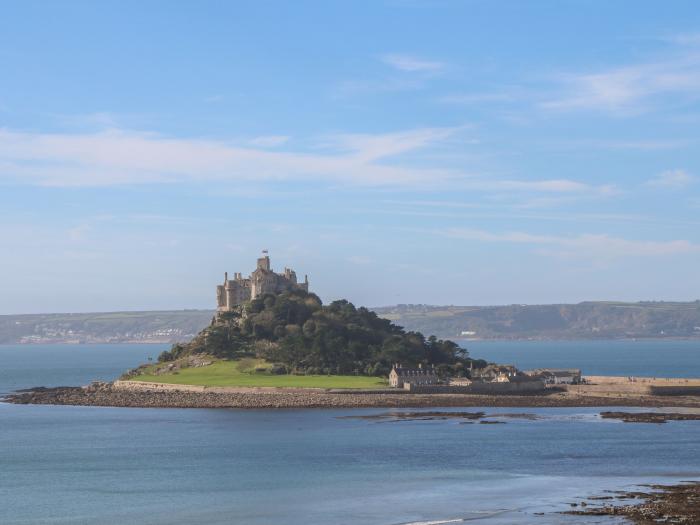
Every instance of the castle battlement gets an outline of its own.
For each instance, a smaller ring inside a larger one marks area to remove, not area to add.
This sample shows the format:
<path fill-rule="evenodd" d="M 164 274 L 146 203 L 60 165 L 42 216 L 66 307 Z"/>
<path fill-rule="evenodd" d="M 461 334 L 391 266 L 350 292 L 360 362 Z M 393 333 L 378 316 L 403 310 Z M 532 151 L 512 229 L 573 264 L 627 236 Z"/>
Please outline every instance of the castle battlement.
<path fill-rule="evenodd" d="M 217 311 L 222 312 L 231 311 L 237 306 L 266 293 L 279 293 L 294 289 L 308 291 L 308 279 L 306 275 L 303 283 L 298 283 L 296 273 L 292 269 L 284 267 L 284 273 L 276 273 L 272 270 L 269 255 L 263 250 L 263 256 L 257 259 L 256 269 L 248 277 L 244 278 L 241 273 L 233 273 L 233 279 L 229 279 L 226 271 L 223 285 L 217 285 L 216 293 L 217 297 Z"/>

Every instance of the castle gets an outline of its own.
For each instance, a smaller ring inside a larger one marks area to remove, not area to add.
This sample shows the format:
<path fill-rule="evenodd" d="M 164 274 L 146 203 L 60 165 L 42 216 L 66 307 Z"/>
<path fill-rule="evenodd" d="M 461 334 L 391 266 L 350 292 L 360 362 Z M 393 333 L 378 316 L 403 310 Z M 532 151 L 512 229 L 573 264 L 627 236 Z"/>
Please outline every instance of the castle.
<path fill-rule="evenodd" d="M 257 267 L 248 278 L 243 278 L 241 273 L 234 273 L 234 277 L 231 281 L 225 272 L 224 284 L 217 286 L 216 292 L 217 298 L 217 311 L 222 312 L 232 311 L 234 307 L 259 296 L 265 293 L 278 293 L 294 289 L 308 291 L 308 279 L 306 275 L 303 283 L 298 283 L 296 273 L 291 269 L 285 268 L 283 273 L 276 273 L 271 269 L 270 260 L 267 250 L 263 250 L 263 256 L 257 259 Z"/>

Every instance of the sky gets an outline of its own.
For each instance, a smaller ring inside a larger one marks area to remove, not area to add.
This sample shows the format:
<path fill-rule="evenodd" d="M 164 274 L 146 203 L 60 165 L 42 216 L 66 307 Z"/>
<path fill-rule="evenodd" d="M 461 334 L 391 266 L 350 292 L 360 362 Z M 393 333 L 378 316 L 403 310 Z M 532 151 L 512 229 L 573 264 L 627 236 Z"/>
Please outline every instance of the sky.
<path fill-rule="evenodd" d="M 343 298 L 368 306 L 412 303 L 469 305 L 566 303 L 588 300 L 697 300 L 700 290 L 700 6 L 692 1 L 500 1 L 496 0 L 248 1 L 55 1 L 4 2 L 0 26 L 0 314 L 157 309 L 212 308 L 225 271 L 250 273 L 262 249 L 270 251 L 273 269 L 294 268 L 325 301 Z"/>

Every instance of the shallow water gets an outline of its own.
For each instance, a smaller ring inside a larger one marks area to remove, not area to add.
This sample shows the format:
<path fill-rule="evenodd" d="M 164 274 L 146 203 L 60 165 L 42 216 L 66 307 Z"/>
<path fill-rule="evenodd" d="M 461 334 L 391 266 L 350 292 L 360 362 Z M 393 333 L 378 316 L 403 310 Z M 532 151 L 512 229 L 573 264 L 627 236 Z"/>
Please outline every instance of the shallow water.
<path fill-rule="evenodd" d="M 461 424 L 458 420 L 393 422 L 344 416 L 385 413 L 383 409 L 309 410 L 256 410 L 152 409 L 0 405 L 0 522 L 4 525 L 124 524 L 143 525 L 194 524 L 391 525 L 406 523 L 458 523 L 466 520 L 494 524 L 558 523 L 615 523 L 606 517 L 580 518 L 556 514 L 578 498 L 649 482 L 700 479 L 700 421 L 672 422 L 664 425 L 630 424 L 597 418 L 598 409 L 557 408 L 539 409 L 462 409 L 492 413 L 535 413 L 539 419 L 504 418 L 505 425 Z M 0 347 L 0 390 L 39 384 L 81 384 L 95 378 L 109 379 L 148 355 L 157 355 L 159 347 L 134 345 L 129 347 L 21 348 L 7 353 Z"/>
<path fill-rule="evenodd" d="M 538 421 L 510 419 L 504 425 L 461 424 L 453 420 L 384 422 L 338 417 L 347 415 L 379 413 L 383 410 L 280 410 L 276 411 L 145 409 L 0 405 L 0 510 L 2 524 L 125 523 L 144 524 L 191 523 L 387 524 L 478 518 L 493 523 L 565 523 L 570 520 L 554 513 L 544 520 L 533 513 L 562 510 L 577 497 L 660 479 L 676 480 L 700 477 L 700 425 L 695 422 L 675 422 L 664 425 L 637 425 L 598 420 L 593 409 L 527 409 L 541 416 Z M 514 411 L 483 409 L 491 414 Z"/>
<path fill-rule="evenodd" d="M 80 345 L 43 344 L 41 345 L 0 345 L 0 394 L 20 389 L 41 386 L 71 386 L 84 385 L 96 380 L 113 380 L 127 370 L 147 361 L 149 357 L 155 360 L 162 350 L 168 349 L 170 345 L 160 344 L 126 344 L 112 345 L 108 344 Z"/>

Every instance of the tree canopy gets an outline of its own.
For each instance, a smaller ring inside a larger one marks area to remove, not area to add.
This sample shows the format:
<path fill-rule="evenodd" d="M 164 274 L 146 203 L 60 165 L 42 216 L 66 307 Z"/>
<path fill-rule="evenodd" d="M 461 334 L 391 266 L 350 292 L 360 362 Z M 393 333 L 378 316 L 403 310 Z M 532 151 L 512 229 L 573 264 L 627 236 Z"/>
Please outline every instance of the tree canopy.
<path fill-rule="evenodd" d="M 393 364 L 399 362 L 404 366 L 435 365 L 441 373 L 465 375 L 470 361 L 466 350 L 451 341 L 428 337 L 418 332 L 408 332 L 364 307 L 356 307 L 346 300 L 338 300 L 324 306 L 316 294 L 295 290 L 277 294 L 266 294 L 251 301 L 236 311 L 219 314 L 210 325 L 187 344 L 177 344 L 160 356 L 159 361 L 169 361 L 189 354 L 200 353 L 231 359 L 253 356 L 277 363 L 290 373 L 387 375 Z"/>

